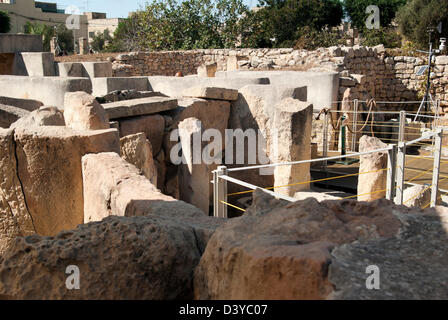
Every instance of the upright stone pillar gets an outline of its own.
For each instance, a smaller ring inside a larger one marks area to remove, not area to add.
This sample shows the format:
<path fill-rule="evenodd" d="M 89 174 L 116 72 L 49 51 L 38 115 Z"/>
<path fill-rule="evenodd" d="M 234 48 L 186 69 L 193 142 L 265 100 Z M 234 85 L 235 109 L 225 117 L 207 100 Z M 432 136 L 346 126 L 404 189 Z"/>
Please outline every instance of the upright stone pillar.
<path fill-rule="evenodd" d="M 208 63 L 199 67 L 197 71 L 199 77 L 215 77 L 217 70 L 217 63 Z"/>
<path fill-rule="evenodd" d="M 84 55 L 89 53 L 88 43 L 86 38 L 82 37 L 80 38 L 79 39 L 79 53 L 80 55 Z"/>
<path fill-rule="evenodd" d="M 278 163 L 292 162 L 311 159 L 311 133 L 312 127 L 313 105 L 309 103 L 300 101 L 292 98 L 288 98 L 281 101 L 275 108 L 274 128 L 278 133 Z M 275 192 L 284 195 L 293 197 L 296 192 L 310 189 L 310 163 L 305 164 L 282 166 L 276 167 L 274 174 L 274 178 Z"/>
<path fill-rule="evenodd" d="M 387 170 L 379 171 L 377 170 L 386 169 L 387 167 L 388 152 L 380 152 L 364 155 L 360 157 L 360 167 L 359 172 L 360 172 L 358 184 L 358 201 L 373 201 L 378 199 L 385 198 L 387 185 Z M 379 149 L 387 148 L 387 145 L 377 138 L 368 136 L 363 136 L 360 140 L 359 152 L 366 152 Z"/>
<path fill-rule="evenodd" d="M 209 186 L 210 182 L 208 167 L 202 160 L 202 122 L 196 118 L 188 118 L 179 123 L 179 132 L 182 149 L 182 154 L 183 162 L 180 166 L 179 173 L 179 187 L 180 199 L 197 207 L 203 211 L 207 215 L 209 214 L 210 196 L 210 190 Z"/>
<path fill-rule="evenodd" d="M 55 54 L 56 55 L 57 39 L 56 37 L 52 37 L 50 43 L 50 49 L 51 53 Z"/>

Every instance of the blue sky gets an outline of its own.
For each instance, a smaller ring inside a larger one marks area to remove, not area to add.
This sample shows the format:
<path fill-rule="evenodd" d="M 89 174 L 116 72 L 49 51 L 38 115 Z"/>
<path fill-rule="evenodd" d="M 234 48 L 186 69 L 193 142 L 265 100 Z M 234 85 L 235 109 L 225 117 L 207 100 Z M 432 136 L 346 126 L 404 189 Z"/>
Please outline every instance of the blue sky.
<path fill-rule="evenodd" d="M 102 12 L 106 12 L 108 17 L 127 17 L 128 12 L 134 11 L 140 8 L 141 5 L 142 7 L 147 0 L 79 0 L 42 0 L 45 2 L 50 2 L 57 3 L 59 8 L 64 9 L 70 6 L 76 6 L 82 12 L 86 11 L 87 5 L 88 3 L 88 11 Z M 256 6 L 259 0 L 244 0 L 245 4 L 249 6 Z"/>

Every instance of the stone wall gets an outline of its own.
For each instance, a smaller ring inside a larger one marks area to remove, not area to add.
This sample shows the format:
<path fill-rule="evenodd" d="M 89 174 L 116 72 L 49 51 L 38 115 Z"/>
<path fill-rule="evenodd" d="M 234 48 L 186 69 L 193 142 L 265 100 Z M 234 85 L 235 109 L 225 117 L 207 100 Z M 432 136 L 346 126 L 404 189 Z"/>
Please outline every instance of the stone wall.
<path fill-rule="evenodd" d="M 426 63 L 424 59 L 419 57 L 389 56 L 382 45 L 372 48 L 354 46 L 352 47 L 337 47 L 323 48 L 313 51 L 286 49 L 213 49 L 189 51 L 157 52 L 141 52 L 118 55 L 113 63 L 115 76 L 145 76 L 160 75 L 173 76 L 178 72 L 188 75 L 196 74 L 197 67 L 205 63 L 217 62 L 219 71 L 233 70 L 237 68 L 241 70 L 271 70 L 286 69 L 304 71 L 338 71 L 341 77 L 340 99 L 346 88 L 352 87 L 352 97 L 364 100 L 374 98 L 378 101 L 404 101 L 419 100 L 416 93 L 426 80 L 424 76 L 416 77 L 415 72 Z M 448 56 L 440 56 L 435 59 L 435 68 L 433 77 L 435 90 L 434 97 L 441 100 L 442 107 L 448 111 L 448 62 Z M 379 105 L 383 108 L 398 110 L 402 109 L 404 105 L 392 105 Z M 417 105 L 413 104 L 403 108 L 415 109 Z"/>

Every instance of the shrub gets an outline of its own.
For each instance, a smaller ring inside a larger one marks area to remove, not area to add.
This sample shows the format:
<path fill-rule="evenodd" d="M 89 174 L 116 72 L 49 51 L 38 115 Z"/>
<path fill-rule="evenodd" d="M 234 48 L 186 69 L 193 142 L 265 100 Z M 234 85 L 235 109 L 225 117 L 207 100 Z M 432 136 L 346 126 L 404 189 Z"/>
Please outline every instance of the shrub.
<path fill-rule="evenodd" d="M 4 11 L 0 11 L 0 33 L 8 33 L 10 30 L 10 18 L 8 13 Z"/>

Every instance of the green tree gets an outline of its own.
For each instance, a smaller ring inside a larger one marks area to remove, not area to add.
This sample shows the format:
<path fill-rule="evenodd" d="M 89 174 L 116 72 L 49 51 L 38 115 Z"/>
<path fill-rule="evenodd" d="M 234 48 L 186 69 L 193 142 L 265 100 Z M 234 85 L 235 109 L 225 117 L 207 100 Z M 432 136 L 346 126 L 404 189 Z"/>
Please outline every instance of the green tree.
<path fill-rule="evenodd" d="M 91 48 L 96 52 L 101 52 L 105 51 L 106 43 L 107 42 L 111 43 L 112 39 L 112 38 L 108 29 L 107 29 L 102 32 L 103 33 L 100 32 L 96 33 L 93 38 L 91 44 Z"/>
<path fill-rule="evenodd" d="M 10 30 L 10 18 L 8 13 L 4 11 L 0 11 L 0 33 L 8 33 Z"/>
<path fill-rule="evenodd" d="M 41 35 L 43 42 L 43 47 L 44 51 L 50 51 L 50 43 L 52 38 L 55 37 L 57 38 L 57 43 L 61 51 L 74 52 L 74 39 L 72 31 L 67 28 L 64 24 L 60 24 L 56 26 L 50 26 L 42 23 L 34 22 L 27 22 L 24 28 L 25 34 L 32 34 Z"/>
<path fill-rule="evenodd" d="M 248 8 L 243 4 L 243 0 L 186 0 L 182 1 L 172 0 L 153 0 L 145 4 L 145 8 L 120 24 L 114 35 L 114 40 L 108 49 L 120 51 L 131 49 L 168 50 L 234 47 L 238 46 L 241 32 L 241 17 L 248 12 Z"/>
<path fill-rule="evenodd" d="M 291 47 L 301 35 L 300 28 L 308 27 L 314 30 L 321 30 L 336 26 L 341 23 L 343 16 L 343 10 L 342 3 L 338 0 L 261 0 L 258 10 L 257 10 L 246 17 L 250 22 L 249 32 L 243 33 L 243 43 L 258 47 Z"/>
<path fill-rule="evenodd" d="M 343 0 L 346 14 L 350 19 L 353 25 L 360 30 L 366 30 L 366 21 L 370 14 L 371 13 L 366 13 L 366 8 L 371 5 L 375 5 L 379 7 L 380 11 L 380 19 L 381 27 L 388 27 L 391 23 L 395 17 L 397 12 L 402 6 L 406 4 L 407 0 Z"/>
<path fill-rule="evenodd" d="M 397 15 L 397 19 L 400 31 L 407 39 L 415 43 L 419 47 L 423 49 L 428 47 L 428 36 L 427 27 L 436 27 L 441 21 L 443 26 L 442 35 L 435 31 L 433 39 L 435 44 L 440 37 L 448 37 L 448 1 L 432 0 L 410 0 L 405 6 L 401 8 Z"/>

